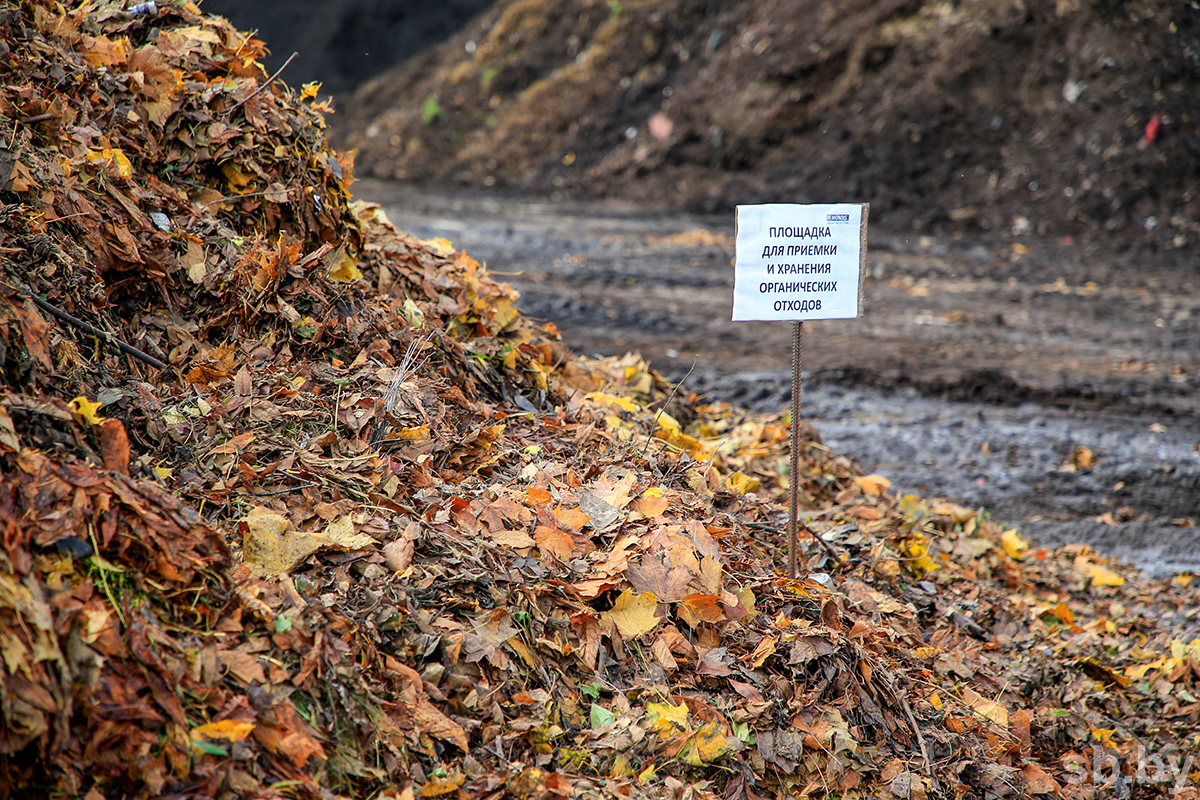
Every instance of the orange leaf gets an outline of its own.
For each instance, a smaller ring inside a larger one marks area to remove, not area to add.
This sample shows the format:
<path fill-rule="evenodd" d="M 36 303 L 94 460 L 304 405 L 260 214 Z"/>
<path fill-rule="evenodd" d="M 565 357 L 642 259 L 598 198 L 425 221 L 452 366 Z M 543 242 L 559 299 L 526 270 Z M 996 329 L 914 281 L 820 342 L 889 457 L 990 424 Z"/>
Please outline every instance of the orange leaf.
<path fill-rule="evenodd" d="M 534 533 L 534 538 L 539 548 L 544 551 L 563 561 L 569 560 L 576 549 L 576 543 L 569 533 L 560 528 L 550 526 L 538 525 Z"/>
<path fill-rule="evenodd" d="M 1057 794 L 1060 788 L 1058 782 L 1037 764 L 1029 763 L 1022 770 L 1022 776 L 1026 782 L 1031 794 Z"/>
<path fill-rule="evenodd" d="M 875 474 L 856 477 L 853 479 L 863 493 L 871 495 L 881 495 L 891 484 L 890 480 L 883 476 Z"/>
<path fill-rule="evenodd" d="M 576 531 L 580 530 L 582 526 L 593 518 L 577 508 L 573 509 L 564 509 L 560 507 L 553 512 L 555 518 L 565 525 Z"/>
<path fill-rule="evenodd" d="M 124 426 L 119 420 L 110 418 L 103 421 L 100 430 L 101 451 L 104 465 L 107 469 L 129 475 L 130 449 L 129 439 Z"/>
<path fill-rule="evenodd" d="M 202 737 L 209 739 L 223 739 L 233 742 L 239 742 L 245 740 L 255 728 L 257 722 L 251 721 L 241 721 L 229 719 L 218 722 L 210 723 L 196 727 L 191 732 L 192 739 L 198 739 Z"/>
<path fill-rule="evenodd" d="M 529 487 L 526 491 L 528 502 L 532 505 L 539 505 L 547 503 L 552 499 L 551 493 L 546 490 L 534 487 Z"/>
<path fill-rule="evenodd" d="M 652 494 L 656 490 L 647 490 L 637 502 L 636 509 L 649 519 L 660 515 L 665 512 L 669 505 L 669 500 L 660 492 Z"/>
<path fill-rule="evenodd" d="M 82 56 L 89 63 L 96 66 L 109 67 L 123 63 L 129 59 L 132 51 L 128 39 L 111 40 L 105 36 L 92 37 L 84 35 L 82 39 Z"/>
<path fill-rule="evenodd" d="M 469 747 L 464 728 L 444 714 L 426 697 L 422 697 L 413 710 L 413 721 L 417 730 L 453 744 L 465 753 Z"/>
<path fill-rule="evenodd" d="M 861 505 L 857 505 L 846 509 L 847 513 L 864 520 L 872 521 L 881 520 L 884 516 L 884 512 L 877 508 Z"/>
<path fill-rule="evenodd" d="M 726 617 L 719 604 L 719 597 L 714 595 L 698 594 L 693 594 L 684 598 L 679 605 L 679 614 L 681 619 L 694 629 L 700 622 L 708 622 L 713 623 L 724 621 Z"/>
<path fill-rule="evenodd" d="M 236 454 L 256 438 L 254 432 L 246 432 L 237 436 L 225 443 L 214 447 L 207 452 L 206 456 L 221 454 Z"/>

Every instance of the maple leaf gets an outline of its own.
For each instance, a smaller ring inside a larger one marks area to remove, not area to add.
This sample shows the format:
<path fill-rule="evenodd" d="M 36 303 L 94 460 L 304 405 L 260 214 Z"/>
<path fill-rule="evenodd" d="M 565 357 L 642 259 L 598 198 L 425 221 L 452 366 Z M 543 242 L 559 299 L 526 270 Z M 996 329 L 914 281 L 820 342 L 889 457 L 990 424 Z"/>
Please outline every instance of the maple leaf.
<path fill-rule="evenodd" d="M 676 705 L 652 703 L 645 703 L 646 719 L 650 730 L 665 738 L 681 731 L 687 730 L 688 708 L 686 704 L 680 703 Z"/>
<path fill-rule="evenodd" d="M 618 597 L 611 610 L 604 612 L 603 617 L 614 623 L 622 636 L 629 639 L 636 638 L 655 628 L 661 620 L 657 617 L 658 601 L 654 594 L 649 592 L 639 593 L 627 589 Z"/>

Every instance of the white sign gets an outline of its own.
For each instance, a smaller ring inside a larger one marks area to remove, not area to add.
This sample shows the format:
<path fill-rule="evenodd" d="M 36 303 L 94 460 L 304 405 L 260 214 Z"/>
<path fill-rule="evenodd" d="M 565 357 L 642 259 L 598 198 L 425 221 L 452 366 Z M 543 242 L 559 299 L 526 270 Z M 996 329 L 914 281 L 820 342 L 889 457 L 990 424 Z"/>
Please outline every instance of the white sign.
<path fill-rule="evenodd" d="M 796 320 L 857 318 L 860 312 L 862 276 L 866 250 L 866 229 L 869 204 L 764 204 L 737 206 L 733 320 Z"/>

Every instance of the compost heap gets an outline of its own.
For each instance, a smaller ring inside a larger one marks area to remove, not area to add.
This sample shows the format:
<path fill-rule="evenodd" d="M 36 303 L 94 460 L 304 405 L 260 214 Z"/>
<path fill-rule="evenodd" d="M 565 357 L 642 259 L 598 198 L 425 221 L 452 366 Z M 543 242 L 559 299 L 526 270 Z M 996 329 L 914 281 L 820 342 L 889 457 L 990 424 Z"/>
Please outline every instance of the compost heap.
<path fill-rule="evenodd" d="M 1194 3 L 1165 0 L 1025 2 L 1021 0 L 722 0 L 498 0 L 493 8 L 442 45 L 401 64 L 367 84 L 350 100 L 341 139 L 360 150 L 360 169 L 375 177 L 621 198 L 662 206 L 726 212 L 736 203 L 870 201 L 872 224 L 897 232 L 1102 238 L 1107 251 L 1132 248 L 1147 252 L 1193 247 L 1200 233 L 1200 142 L 1195 133 L 1200 114 L 1200 13 Z"/>
<path fill-rule="evenodd" d="M 976 510 L 889 492 L 886 478 L 862 475 L 804 428 L 798 482 L 807 569 L 799 580 L 781 575 L 787 421 L 707 404 L 669 387 L 636 356 L 591 363 L 565 352 L 553 327 L 522 318 L 513 292 L 444 240 L 422 242 L 391 227 L 379 208 L 350 200 L 351 159 L 328 148 L 314 86 L 292 91 L 260 69 L 262 44 L 188 4 L 162 4 L 139 16 L 114 3 L 27 1 L 3 10 L 0 326 L 0 524 L 0 795 L 89 797 L 698 798 L 1099 796 L 1117 784 L 1141 797 L 1194 790 L 1200 644 L 1179 634 L 1195 615 L 1196 593 L 1187 576 L 1154 585 L 1082 548 L 1032 552 L 1021 536 Z M 1148 752 L 1164 767 L 1138 772 Z"/>

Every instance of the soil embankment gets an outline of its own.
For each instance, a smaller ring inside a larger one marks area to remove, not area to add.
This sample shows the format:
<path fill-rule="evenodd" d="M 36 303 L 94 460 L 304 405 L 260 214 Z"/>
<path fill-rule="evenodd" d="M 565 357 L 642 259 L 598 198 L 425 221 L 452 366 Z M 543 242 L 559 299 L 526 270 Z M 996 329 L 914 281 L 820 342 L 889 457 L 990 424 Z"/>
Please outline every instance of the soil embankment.
<path fill-rule="evenodd" d="M 1113 250 L 1136 250 L 1147 256 L 1194 246 L 1200 231 L 1200 141 L 1196 137 L 1200 75 L 1200 12 L 1190 4 L 1163 0 L 1112 3 L 899 0 L 828 3 L 775 0 L 596 2 L 589 0 L 504 0 L 438 47 L 364 85 L 336 122 L 345 144 L 359 149 L 359 169 L 376 177 L 476 187 L 507 187 L 563 197 L 606 197 L 702 211 L 729 211 L 736 203 L 871 201 L 873 223 L 899 233 L 1072 237 Z"/>

